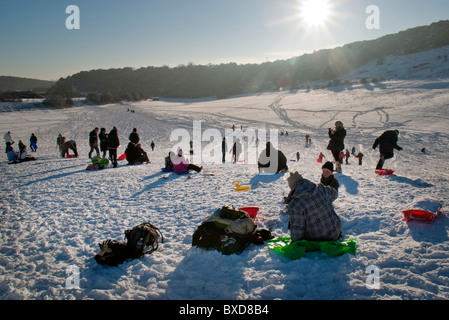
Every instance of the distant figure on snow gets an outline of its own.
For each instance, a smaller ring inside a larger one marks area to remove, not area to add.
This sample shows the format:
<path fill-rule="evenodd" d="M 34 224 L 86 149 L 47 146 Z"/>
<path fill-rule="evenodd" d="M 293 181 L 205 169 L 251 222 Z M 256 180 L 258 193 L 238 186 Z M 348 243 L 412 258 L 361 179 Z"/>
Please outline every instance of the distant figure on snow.
<path fill-rule="evenodd" d="M 37 150 L 37 142 L 38 140 L 34 133 L 32 133 L 29 140 L 30 140 L 30 148 L 32 152 L 36 152 Z"/>

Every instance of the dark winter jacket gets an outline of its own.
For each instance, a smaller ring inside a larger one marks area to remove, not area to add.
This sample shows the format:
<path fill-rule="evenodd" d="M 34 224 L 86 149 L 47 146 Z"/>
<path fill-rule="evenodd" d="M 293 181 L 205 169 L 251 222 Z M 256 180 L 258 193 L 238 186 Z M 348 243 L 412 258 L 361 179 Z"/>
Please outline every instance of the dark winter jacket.
<path fill-rule="evenodd" d="M 376 139 L 372 147 L 375 149 L 379 146 L 379 152 L 385 156 L 385 158 L 389 158 L 393 157 L 394 153 L 394 149 L 401 150 L 403 149 L 401 147 L 397 145 L 398 137 L 397 133 L 393 130 L 389 130 L 384 132 L 381 136 Z"/>
<path fill-rule="evenodd" d="M 335 130 L 336 131 L 329 130 L 329 136 L 330 140 L 327 149 L 331 151 L 341 151 L 345 149 L 344 140 L 345 138 L 347 133 L 344 127 L 340 127 Z"/>
<path fill-rule="evenodd" d="M 109 149 L 117 149 L 120 144 L 120 143 L 117 131 L 115 130 L 111 130 L 108 136 L 107 142 L 108 148 Z"/>
<path fill-rule="evenodd" d="M 100 147 L 102 151 L 104 150 L 107 150 L 107 140 L 108 134 L 105 132 L 101 132 L 99 133 Z"/>
<path fill-rule="evenodd" d="M 258 163 L 258 167 L 259 169 L 263 168 L 264 172 L 271 173 L 278 173 L 284 170 L 288 170 L 287 159 L 283 153 L 279 150 L 275 149 L 271 143 L 267 142 L 265 151 L 264 149 L 259 156 Z"/>
<path fill-rule="evenodd" d="M 98 139 L 97 132 L 94 130 L 90 132 L 89 137 L 89 145 L 95 147 L 99 146 L 98 145 Z"/>
<path fill-rule="evenodd" d="M 292 241 L 304 240 L 315 241 L 335 241 L 341 236 L 341 222 L 334 210 L 332 202 L 338 197 L 338 191 L 331 187 L 320 184 L 316 184 L 306 179 L 299 180 L 294 189 L 293 194 L 287 208 L 287 212 L 289 216 L 289 222 L 291 237 Z"/>
<path fill-rule="evenodd" d="M 339 182 L 338 181 L 335 177 L 334 175 L 331 175 L 327 178 L 325 178 L 322 174 L 321 178 L 320 183 L 326 186 L 330 186 L 337 190 L 338 190 L 339 186 Z"/>

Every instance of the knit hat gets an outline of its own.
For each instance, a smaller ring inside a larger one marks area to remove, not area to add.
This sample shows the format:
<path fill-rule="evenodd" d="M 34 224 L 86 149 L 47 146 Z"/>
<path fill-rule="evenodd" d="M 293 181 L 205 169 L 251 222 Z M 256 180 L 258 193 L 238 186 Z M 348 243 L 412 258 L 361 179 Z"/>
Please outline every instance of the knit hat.
<path fill-rule="evenodd" d="M 340 121 L 336 121 L 335 126 L 338 128 L 342 128 L 343 127 L 343 123 Z"/>
<path fill-rule="evenodd" d="M 332 172 L 334 171 L 333 164 L 333 163 L 329 161 L 325 163 L 322 167 L 322 169 L 327 169 L 331 171 Z"/>
<path fill-rule="evenodd" d="M 288 184 L 291 190 L 292 189 L 295 187 L 299 180 L 303 179 L 303 178 L 297 171 L 293 173 L 290 173 L 290 175 L 287 179 Z"/>

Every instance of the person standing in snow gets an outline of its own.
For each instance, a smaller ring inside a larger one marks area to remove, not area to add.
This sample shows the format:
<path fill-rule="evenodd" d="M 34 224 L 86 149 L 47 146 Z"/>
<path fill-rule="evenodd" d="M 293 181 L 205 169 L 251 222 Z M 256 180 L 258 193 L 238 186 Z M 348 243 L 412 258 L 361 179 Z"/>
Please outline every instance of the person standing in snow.
<path fill-rule="evenodd" d="M 231 154 L 232 152 L 232 158 L 234 163 L 236 163 L 238 161 L 240 154 L 242 151 L 242 146 L 240 142 L 240 139 L 237 139 L 233 145 L 233 146 L 230 151 Z"/>
<path fill-rule="evenodd" d="M 154 141 L 152 141 L 150 145 L 150 146 L 152 150 L 153 151 L 154 151 L 155 145 Z"/>
<path fill-rule="evenodd" d="M 105 128 L 101 128 L 100 130 L 99 137 L 98 135 L 100 142 L 100 149 L 103 154 L 103 158 L 106 158 L 106 154 L 108 149 L 107 148 L 107 139 L 108 135 Z"/>
<path fill-rule="evenodd" d="M 339 182 L 338 181 L 333 174 L 334 169 L 333 166 L 332 162 L 328 161 L 322 167 L 322 173 L 320 181 L 320 183 L 326 186 L 330 186 L 337 190 L 338 190 L 339 186 Z"/>
<path fill-rule="evenodd" d="M 376 170 L 382 169 L 385 161 L 386 160 L 394 157 L 394 149 L 399 151 L 404 150 L 399 146 L 397 144 L 399 132 L 398 130 L 389 130 L 384 132 L 381 136 L 376 139 L 372 147 L 374 150 L 379 146 L 380 157 L 376 167 Z"/>
<path fill-rule="evenodd" d="M 11 132 L 9 131 L 4 135 L 5 145 L 6 143 L 6 147 L 8 150 L 8 146 L 14 144 L 14 142 L 11 137 Z"/>
<path fill-rule="evenodd" d="M 99 157 L 100 154 L 98 146 L 98 133 L 99 129 L 97 126 L 95 129 L 91 131 L 89 135 L 89 139 L 90 151 L 88 155 L 88 156 L 90 160 L 93 151 L 95 150 L 98 157 Z"/>
<path fill-rule="evenodd" d="M 117 159 L 117 150 L 120 145 L 120 140 L 119 140 L 117 128 L 116 129 L 115 125 L 108 135 L 107 144 L 110 158 L 113 164 L 113 167 L 116 168 L 118 164 Z"/>
<path fill-rule="evenodd" d="M 36 152 L 37 150 L 37 142 L 38 140 L 34 133 L 32 133 L 30 139 L 30 148 L 32 152 Z"/>
<path fill-rule="evenodd" d="M 226 152 L 227 148 L 226 138 L 224 137 L 222 141 L 222 163 L 225 163 Z"/>
<path fill-rule="evenodd" d="M 332 187 L 321 184 L 316 184 L 304 178 L 297 172 L 289 174 L 291 175 L 286 179 L 291 190 L 291 196 L 287 206 L 287 213 L 289 216 L 289 226 L 292 243 L 299 240 L 318 241 L 336 241 L 341 235 L 341 222 L 333 207 L 333 201 L 337 199 L 338 195 L 338 191 Z"/>
<path fill-rule="evenodd" d="M 345 149 L 344 140 L 347 133 L 341 121 L 337 121 L 335 124 L 335 129 L 329 128 L 328 134 L 330 139 L 327 149 L 331 151 L 336 163 L 336 172 L 341 172 L 341 165 L 340 152 Z"/>

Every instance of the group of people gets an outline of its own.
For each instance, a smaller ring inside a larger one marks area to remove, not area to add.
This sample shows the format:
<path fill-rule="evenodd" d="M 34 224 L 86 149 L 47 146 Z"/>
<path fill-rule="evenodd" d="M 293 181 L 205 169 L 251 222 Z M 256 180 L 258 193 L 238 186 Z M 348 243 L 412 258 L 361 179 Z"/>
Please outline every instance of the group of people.
<path fill-rule="evenodd" d="M 101 150 L 103 158 L 106 158 L 106 153 L 109 152 L 109 156 L 114 168 L 118 166 L 118 161 L 117 150 L 120 145 L 120 141 L 117 128 L 114 126 L 108 134 L 105 128 L 100 129 L 97 127 L 89 133 L 89 142 L 90 150 L 88 156 L 90 159 L 94 150 L 98 158 L 100 155 L 100 150 Z M 140 137 L 135 127 L 129 135 L 129 142 L 125 151 L 126 158 L 129 165 L 145 163 L 149 163 L 148 154 L 144 151 L 140 142 Z M 152 147 L 154 150 L 154 142 L 152 142 Z"/>
<path fill-rule="evenodd" d="M 320 184 L 316 184 L 304 178 L 297 172 L 291 173 L 287 180 L 289 186 L 291 191 L 284 201 L 287 205 L 287 213 L 289 216 L 289 227 L 292 241 L 304 240 L 315 241 L 337 241 L 341 236 L 342 232 L 340 219 L 334 210 L 333 203 L 338 197 L 339 182 L 333 175 L 334 170 L 332 162 L 328 161 L 322 167 L 322 171 Z M 400 151 L 403 149 L 397 144 L 399 132 L 398 130 L 388 130 L 375 140 L 372 148 L 375 149 L 379 146 L 380 156 L 376 170 L 382 169 L 386 159 L 391 159 L 394 155 L 394 149 Z M 335 129 L 329 129 L 329 133 L 330 141 L 327 148 L 332 152 L 337 168 L 335 171 L 341 170 L 341 165 L 342 159 L 339 154 L 344 150 L 344 139 L 347 133 L 340 120 L 335 123 Z M 361 161 L 360 153 L 355 156 Z"/>
<path fill-rule="evenodd" d="M 18 143 L 19 152 L 15 151 L 13 145 L 16 142 L 11 138 L 11 133 L 9 130 L 4 136 L 5 141 L 7 158 L 9 163 L 16 163 L 20 162 L 36 160 L 36 158 L 28 154 L 27 147 L 20 139 Z M 33 132 L 30 138 L 30 148 L 32 152 L 37 152 L 37 138 Z"/>
<path fill-rule="evenodd" d="M 328 161 L 323 164 L 319 185 L 304 178 L 297 171 L 290 173 L 287 182 L 290 189 L 289 195 L 283 200 L 287 205 L 287 213 L 289 217 L 289 227 L 292 241 L 302 240 L 319 241 L 334 241 L 341 237 L 341 222 L 333 207 L 333 203 L 338 197 L 339 182 L 332 173 L 341 171 L 342 159 L 340 155 L 345 148 L 344 143 L 346 131 L 341 121 L 336 121 L 334 129 L 329 129 L 328 133 L 330 140 L 326 148 L 332 152 L 336 166 L 335 170 L 332 162 Z M 100 156 L 99 146 L 105 158 L 107 150 L 115 168 L 117 164 L 117 149 L 120 144 L 117 128 L 113 127 L 108 135 L 103 127 L 100 131 L 97 127 L 89 133 L 89 143 L 90 147 L 89 158 L 91 158 L 93 152 Z M 258 166 L 259 172 L 276 174 L 288 171 L 287 159 L 283 153 L 275 148 L 271 142 L 266 142 L 266 149 L 261 152 L 258 159 Z M 386 159 L 394 157 L 394 149 L 399 150 L 403 149 L 397 145 L 399 132 L 395 130 L 387 130 L 375 140 L 372 148 L 376 149 L 379 145 L 380 156 L 376 169 L 382 169 Z M 185 173 L 191 170 L 199 172 L 204 168 L 190 163 L 183 153 L 182 149 L 178 148 L 177 153 L 171 152 L 165 159 L 165 169 L 180 174 Z M 129 164 L 150 162 L 146 153 L 141 147 L 140 138 L 135 127 L 129 137 L 129 142 L 125 152 Z M 76 142 L 72 140 L 68 141 L 60 134 L 57 140 L 63 158 L 71 149 L 78 156 Z M 8 160 L 14 142 L 9 132 L 4 136 L 7 148 Z M 236 141 L 231 150 L 233 154 L 233 160 L 237 161 L 240 149 L 239 141 Z M 21 159 L 26 151 L 26 147 L 20 140 L 19 144 Z M 33 152 L 37 149 L 37 139 L 33 134 L 31 138 Z M 226 141 L 224 137 L 222 145 L 224 163 L 226 150 Z M 151 148 L 154 149 L 154 141 Z"/>

